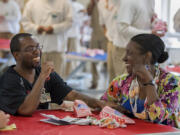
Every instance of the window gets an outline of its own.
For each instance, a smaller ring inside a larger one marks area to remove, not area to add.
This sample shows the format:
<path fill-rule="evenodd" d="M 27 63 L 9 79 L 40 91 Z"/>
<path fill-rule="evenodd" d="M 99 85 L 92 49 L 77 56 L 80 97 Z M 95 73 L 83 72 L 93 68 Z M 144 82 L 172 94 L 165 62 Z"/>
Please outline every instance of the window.
<path fill-rule="evenodd" d="M 175 14 L 180 7 L 180 0 L 155 0 L 155 11 L 160 19 L 161 19 L 167 22 L 168 26 L 168 29 L 170 33 L 174 33 L 176 31 L 173 28 L 173 23 L 174 25 L 173 19 Z"/>
<path fill-rule="evenodd" d="M 155 11 L 160 19 L 161 17 L 162 19 L 161 10 L 161 4 L 162 0 L 155 0 Z"/>
<path fill-rule="evenodd" d="M 180 0 L 170 0 L 170 14 L 169 12 L 170 16 L 169 18 L 170 18 L 169 24 L 169 28 L 170 32 L 175 32 L 173 28 L 173 23 L 174 25 L 173 19 L 175 14 L 180 7 Z"/>

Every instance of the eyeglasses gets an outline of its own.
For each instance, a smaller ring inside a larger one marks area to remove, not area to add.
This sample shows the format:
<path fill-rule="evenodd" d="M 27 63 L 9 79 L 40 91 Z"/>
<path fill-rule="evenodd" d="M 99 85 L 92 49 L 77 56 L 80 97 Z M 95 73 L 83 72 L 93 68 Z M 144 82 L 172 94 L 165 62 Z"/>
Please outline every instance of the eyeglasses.
<path fill-rule="evenodd" d="M 43 46 L 44 45 L 39 45 L 35 46 L 30 46 L 25 49 L 24 52 L 31 52 L 32 53 L 37 50 L 42 50 Z"/>

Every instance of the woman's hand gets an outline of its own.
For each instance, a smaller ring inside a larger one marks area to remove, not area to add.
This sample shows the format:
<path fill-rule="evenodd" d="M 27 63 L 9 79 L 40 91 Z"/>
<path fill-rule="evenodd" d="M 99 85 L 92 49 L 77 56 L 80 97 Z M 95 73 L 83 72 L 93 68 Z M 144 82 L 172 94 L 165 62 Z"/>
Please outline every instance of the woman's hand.
<path fill-rule="evenodd" d="M 101 109 L 102 109 L 106 106 L 108 106 L 124 114 L 130 114 L 130 111 L 127 110 L 123 107 L 122 106 L 117 104 L 118 103 L 111 102 L 107 101 L 109 102 L 103 101 L 101 100 L 102 105 L 101 103 Z"/>
<path fill-rule="evenodd" d="M 0 128 L 2 128 L 6 127 L 9 121 L 10 114 L 9 116 L 9 114 L 6 114 L 2 111 L 0 111 Z"/>
<path fill-rule="evenodd" d="M 153 78 L 152 69 L 149 67 L 144 66 L 146 65 L 140 65 L 136 64 L 138 65 L 132 66 L 134 67 L 133 70 L 133 75 L 136 76 L 137 76 L 138 80 L 142 85 L 143 88 L 141 89 L 140 90 L 139 96 L 144 99 L 145 98 L 147 98 L 147 102 L 149 106 L 150 105 L 152 104 L 159 99 L 156 88 L 154 88 L 156 87 L 152 85 L 148 85 L 144 86 L 143 84 L 147 83 L 153 80 Z M 142 90 L 144 91 L 141 91 Z"/>
<path fill-rule="evenodd" d="M 150 67 L 146 67 L 148 66 L 141 64 L 137 64 L 133 66 L 133 76 L 137 76 L 138 80 L 143 84 L 147 83 L 153 80 L 153 73 L 152 75 Z"/>

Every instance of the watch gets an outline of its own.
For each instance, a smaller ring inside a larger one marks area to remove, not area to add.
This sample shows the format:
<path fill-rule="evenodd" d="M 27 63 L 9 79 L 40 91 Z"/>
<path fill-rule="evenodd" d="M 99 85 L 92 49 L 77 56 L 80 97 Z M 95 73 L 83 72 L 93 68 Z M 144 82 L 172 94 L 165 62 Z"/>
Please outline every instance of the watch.
<path fill-rule="evenodd" d="M 155 86 L 155 81 L 154 80 L 150 80 L 149 82 L 142 84 L 145 86 L 150 85 Z"/>

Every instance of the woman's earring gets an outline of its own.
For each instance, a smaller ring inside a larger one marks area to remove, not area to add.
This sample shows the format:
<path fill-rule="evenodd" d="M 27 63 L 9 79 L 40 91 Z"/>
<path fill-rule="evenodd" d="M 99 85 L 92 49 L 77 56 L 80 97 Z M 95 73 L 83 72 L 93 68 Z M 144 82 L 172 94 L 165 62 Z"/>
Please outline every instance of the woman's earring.
<path fill-rule="evenodd" d="M 150 70 L 150 67 L 147 63 L 145 66 L 146 70 L 150 71 L 148 70 Z"/>

